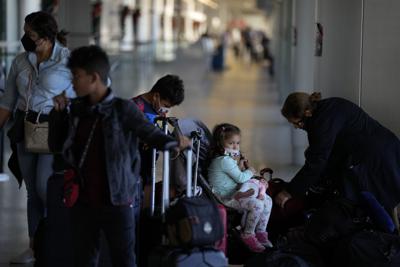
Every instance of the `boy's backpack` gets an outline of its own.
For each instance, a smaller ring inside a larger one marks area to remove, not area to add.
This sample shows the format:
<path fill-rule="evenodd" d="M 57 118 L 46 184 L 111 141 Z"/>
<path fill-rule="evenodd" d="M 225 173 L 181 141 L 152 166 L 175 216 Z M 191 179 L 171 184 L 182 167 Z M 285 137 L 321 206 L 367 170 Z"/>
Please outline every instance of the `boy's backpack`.
<path fill-rule="evenodd" d="M 379 232 L 365 230 L 357 233 L 337 244 L 337 245 L 333 251 L 332 258 L 332 266 L 346 266 L 350 267 L 357 266 L 384 267 L 391 267 L 400 266 L 400 237 L 396 235 Z"/>
<path fill-rule="evenodd" d="M 305 230 L 305 235 L 306 239 L 316 246 L 327 247 L 335 245 L 335 241 L 346 237 L 360 230 L 372 227 L 371 226 L 369 217 L 365 215 L 364 211 L 358 206 L 349 200 L 342 198 L 325 202 L 317 211 L 315 211 L 306 223 Z"/>

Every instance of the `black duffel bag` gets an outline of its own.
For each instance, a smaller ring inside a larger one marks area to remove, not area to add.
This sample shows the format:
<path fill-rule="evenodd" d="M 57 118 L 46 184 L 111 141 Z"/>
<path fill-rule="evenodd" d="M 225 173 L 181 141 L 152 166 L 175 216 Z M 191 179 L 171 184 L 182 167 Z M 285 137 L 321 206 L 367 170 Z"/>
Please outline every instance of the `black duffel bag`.
<path fill-rule="evenodd" d="M 321 248 L 325 248 L 336 245 L 336 241 L 349 236 L 363 229 L 368 229 L 372 227 L 369 217 L 366 214 L 358 205 L 347 199 L 343 198 L 328 201 L 321 206 L 318 210 L 314 212 L 306 223 L 305 228 L 305 238 L 312 244 Z"/>
<path fill-rule="evenodd" d="M 338 243 L 331 253 L 332 259 L 330 260 L 331 266 L 337 266 L 350 267 L 357 266 L 380 267 L 395 267 L 400 266 L 400 237 L 397 235 L 367 230 L 363 230 L 345 239 Z"/>
<path fill-rule="evenodd" d="M 170 244 L 174 246 L 190 247 L 201 246 L 211 246 L 223 237 L 223 227 L 217 206 L 213 201 L 204 197 L 183 197 L 168 209 L 166 215 L 167 231 Z"/>

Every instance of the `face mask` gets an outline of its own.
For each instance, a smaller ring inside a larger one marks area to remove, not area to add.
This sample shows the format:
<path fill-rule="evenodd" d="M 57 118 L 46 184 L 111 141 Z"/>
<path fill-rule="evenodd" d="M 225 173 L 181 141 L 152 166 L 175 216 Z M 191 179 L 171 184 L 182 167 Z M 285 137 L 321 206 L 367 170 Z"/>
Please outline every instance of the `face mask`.
<path fill-rule="evenodd" d="M 233 157 L 239 157 L 240 155 L 240 150 L 231 149 L 229 148 L 225 148 L 225 155 L 227 155 Z"/>
<path fill-rule="evenodd" d="M 153 105 L 153 109 L 160 115 L 166 115 L 170 110 L 170 108 L 164 107 L 161 106 L 161 102 L 159 98 L 158 99 L 158 105 L 154 104 Z"/>
<path fill-rule="evenodd" d="M 27 34 L 23 34 L 25 35 L 21 38 L 21 42 L 24 48 L 27 52 L 34 52 L 36 49 L 36 44 Z"/>
<path fill-rule="evenodd" d="M 170 108 L 162 107 L 160 107 L 157 112 L 159 114 L 167 114 L 170 110 Z"/>

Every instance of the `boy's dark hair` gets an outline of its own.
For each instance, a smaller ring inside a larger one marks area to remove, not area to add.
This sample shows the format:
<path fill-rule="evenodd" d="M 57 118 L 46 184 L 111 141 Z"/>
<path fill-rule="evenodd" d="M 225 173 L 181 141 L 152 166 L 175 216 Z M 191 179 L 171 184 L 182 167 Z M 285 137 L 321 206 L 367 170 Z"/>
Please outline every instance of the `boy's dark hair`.
<path fill-rule="evenodd" d="M 183 81 L 178 77 L 180 76 L 168 74 L 158 80 L 154 85 L 151 90 L 151 92 L 155 93 L 155 92 L 159 93 L 161 99 L 163 99 L 171 103 L 172 106 L 178 105 L 183 102 L 184 98 L 184 88 Z"/>
<path fill-rule="evenodd" d="M 67 33 L 64 31 L 58 31 L 58 26 L 56 21 L 52 15 L 46 12 L 42 11 L 37 11 L 39 12 L 35 12 L 28 14 L 25 18 L 25 23 L 31 27 L 33 31 L 34 31 L 38 34 L 40 38 L 48 38 L 53 44 L 56 39 L 62 44 L 66 47 L 67 41 L 65 37 Z"/>
<path fill-rule="evenodd" d="M 107 84 L 108 75 L 110 70 L 110 66 L 108 56 L 100 47 L 93 45 L 87 46 L 80 47 L 72 51 L 69 59 L 67 65 L 68 69 L 80 68 L 84 70 L 88 73 L 98 73 L 103 83 Z"/>
<path fill-rule="evenodd" d="M 236 126 L 232 124 L 227 123 L 223 123 L 215 126 L 212 133 L 213 137 L 214 146 L 212 150 L 212 157 L 215 157 L 224 155 L 225 149 L 223 143 L 225 140 L 233 136 L 234 135 L 241 135 L 241 133 L 240 129 Z"/>

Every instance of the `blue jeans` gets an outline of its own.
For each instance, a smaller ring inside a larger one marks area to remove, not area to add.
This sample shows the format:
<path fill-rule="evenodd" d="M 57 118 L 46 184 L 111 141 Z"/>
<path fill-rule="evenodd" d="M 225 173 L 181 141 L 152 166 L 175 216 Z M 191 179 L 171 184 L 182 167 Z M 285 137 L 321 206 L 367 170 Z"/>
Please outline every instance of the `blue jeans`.
<path fill-rule="evenodd" d="M 53 172 L 52 168 L 53 158 L 53 154 L 42 154 L 27 152 L 25 149 L 24 142 L 17 144 L 18 161 L 23 179 L 25 183 L 27 191 L 27 202 L 28 224 L 29 237 L 33 238 L 40 221 L 45 216 L 47 189 L 47 181 Z"/>
<path fill-rule="evenodd" d="M 135 218 L 133 206 L 110 206 L 99 208 L 92 208 L 78 202 L 71 211 L 73 238 L 73 245 L 75 261 L 74 267 L 96 267 L 98 263 L 100 243 L 100 231 L 103 231 L 109 247 L 113 267 L 136 267 L 135 248 Z"/>

